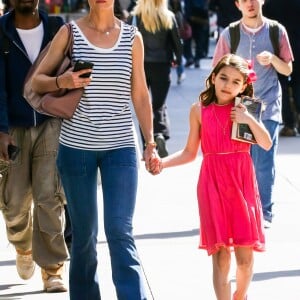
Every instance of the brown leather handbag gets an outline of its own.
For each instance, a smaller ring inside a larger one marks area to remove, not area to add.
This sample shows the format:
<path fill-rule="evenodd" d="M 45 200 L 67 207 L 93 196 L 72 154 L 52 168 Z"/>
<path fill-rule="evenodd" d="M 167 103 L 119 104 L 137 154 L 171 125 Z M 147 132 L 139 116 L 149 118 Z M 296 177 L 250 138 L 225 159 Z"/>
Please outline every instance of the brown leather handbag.
<path fill-rule="evenodd" d="M 24 85 L 23 95 L 27 102 L 39 113 L 61 118 L 66 119 L 71 119 L 78 105 L 83 93 L 83 88 L 71 89 L 59 89 L 58 91 L 41 94 L 36 93 L 32 90 L 31 85 L 32 78 L 39 64 L 48 52 L 51 42 L 49 42 L 47 46 L 42 50 L 32 66 L 31 66 L 25 80 Z M 69 68 L 73 66 L 72 58 L 73 40 L 72 28 L 70 22 L 65 25 L 68 28 L 69 34 L 67 45 L 64 54 L 64 58 L 60 66 L 57 70 L 52 76 L 58 76 L 63 73 Z"/>

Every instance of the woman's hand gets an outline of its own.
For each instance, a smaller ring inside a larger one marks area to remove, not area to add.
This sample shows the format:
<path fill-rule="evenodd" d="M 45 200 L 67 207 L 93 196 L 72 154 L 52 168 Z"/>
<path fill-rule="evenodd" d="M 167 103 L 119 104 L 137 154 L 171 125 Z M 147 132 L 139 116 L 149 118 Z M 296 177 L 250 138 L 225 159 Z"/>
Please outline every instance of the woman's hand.
<path fill-rule="evenodd" d="M 155 143 L 148 143 L 145 148 L 143 155 L 143 159 L 145 162 L 145 167 L 147 171 L 153 175 L 156 175 L 160 173 L 161 169 L 161 160 L 157 152 Z"/>
<path fill-rule="evenodd" d="M 80 76 L 88 71 L 93 71 L 91 70 L 82 70 L 75 72 L 73 72 L 73 68 L 69 68 L 66 72 L 62 74 L 57 77 L 57 84 L 59 88 L 73 89 L 80 88 L 87 86 L 91 81 L 92 80 L 92 76 L 85 78 Z"/>

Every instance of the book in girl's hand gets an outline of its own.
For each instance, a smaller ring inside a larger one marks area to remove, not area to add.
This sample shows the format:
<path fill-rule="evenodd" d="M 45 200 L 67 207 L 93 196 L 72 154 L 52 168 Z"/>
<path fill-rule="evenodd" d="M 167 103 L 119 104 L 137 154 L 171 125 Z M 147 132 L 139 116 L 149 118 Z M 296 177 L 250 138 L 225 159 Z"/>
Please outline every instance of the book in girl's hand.
<path fill-rule="evenodd" d="M 235 100 L 235 106 L 241 103 L 245 106 L 247 110 L 257 121 L 261 121 L 261 116 L 263 109 L 263 103 L 260 99 L 247 96 L 244 96 L 240 97 L 236 97 Z M 235 140 L 236 140 L 253 144 L 256 144 L 257 142 L 249 126 L 246 124 L 241 123 L 233 122 L 231 138 Z"/>

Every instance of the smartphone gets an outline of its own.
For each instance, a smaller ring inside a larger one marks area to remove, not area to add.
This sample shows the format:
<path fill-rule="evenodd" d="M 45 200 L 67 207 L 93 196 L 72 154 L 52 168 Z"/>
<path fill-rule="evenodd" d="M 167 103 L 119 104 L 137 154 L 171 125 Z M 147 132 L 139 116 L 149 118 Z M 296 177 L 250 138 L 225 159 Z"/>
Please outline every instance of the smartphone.
<path fill-rule="evenodd" d="M 9 159 L 13 161 L 14 160 L 15 160 L 17 156 L 20 151 L 20 148 L 14 145 L 10 144 L 8 146 L 8 153 Z"/>
<path fill-rule="evenodd" d="M 75 72 L 86 69 L 92 69 L 94 65 L 92 62 L 88 61 L 81 60 L 77 60 L 75 63 L 73 71 Z M 86 78 L 90 77 L 91 73 L 92 72 L 89 72 L 85 73 L 79 76 L 80 77 Z"/>

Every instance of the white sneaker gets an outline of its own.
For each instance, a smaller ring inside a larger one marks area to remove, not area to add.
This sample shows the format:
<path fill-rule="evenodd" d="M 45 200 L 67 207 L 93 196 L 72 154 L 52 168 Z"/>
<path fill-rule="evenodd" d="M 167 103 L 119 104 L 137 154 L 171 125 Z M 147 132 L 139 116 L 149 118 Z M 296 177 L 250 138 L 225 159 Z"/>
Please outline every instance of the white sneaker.
<path fill-rule="evenodd" d="M 264 220 L 264 228 L 267 229 L 271 228 L 271 222 L 267 220 Z"/>
<path fill-rule="evenodd" d="M 182 74 L 178 76 L 177 81 L 177 83 L 178 85 L 182 83 L 186 78 L 186 74 L 184 73 L 182 73 Z"/>
<path fill-rule="evenodd" d="M 27 280 L 31 278 L 33 276 L 35 268 L 35 263 L 32 258 L 32 254 L 31 250 L 22 253 L 22 252 L 18 250 L 17 252 L 16 261 L 16 265 L 17 271 L 21 279 Z"/>

